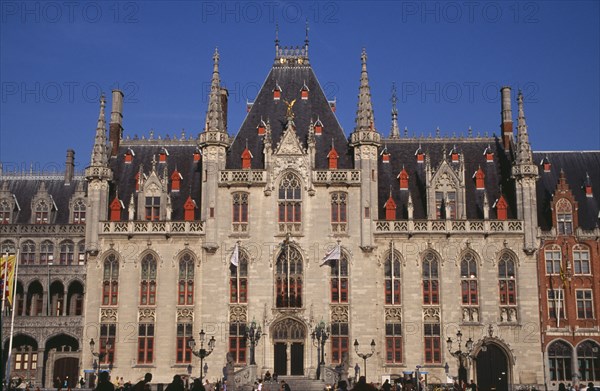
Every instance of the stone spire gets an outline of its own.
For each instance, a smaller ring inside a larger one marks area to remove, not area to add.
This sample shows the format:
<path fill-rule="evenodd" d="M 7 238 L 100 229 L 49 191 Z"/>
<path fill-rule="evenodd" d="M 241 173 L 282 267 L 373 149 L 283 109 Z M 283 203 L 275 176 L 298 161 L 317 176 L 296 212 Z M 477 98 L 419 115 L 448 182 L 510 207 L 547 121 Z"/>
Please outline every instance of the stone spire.
<path fill-rule="evenodd" d="M 518 103 L 518 116 L 517 133 L 517 137 L 516 160 L 517 164 L 533 164 L 532 153 L 528 137 L 528 133 L 526 121 L 524 113 L 523 102 L 523 96 L 521 91 L 519 90 L 517 99 Z"/>
<path fill-rule="evenodd" d="M 100 110 L 98 119 L 96 132 L 94 144 L 91 157 L 91 166 L 106 166 L 107 162 L 106 128 L 105 114 L 105 110 L 106 100 L 104 94 L 100 97 Z"/>
<path fill-rule="evenodd" d="M 360 82 L 359 93 L 359 98 L 355 123 L 356 121 L 355 131 L 368 130 L 373 131 L 375 130 L 374 119 L 374 115 L 372 106 L 370 89 L 367 68 L 367 57 L 366 50 L 363 48 L 361 56 L 361 61 L 362 65 Z"/>
<path fill-rule="evenodd" d="M 400 132 L 397 119 L 398 112 L 396 107 L 397 101 L 396 86 L 394 82 L 392 85 L 392 95 L 391 99 L 392 105 L 392 124 L 389 138 L 394 139 L 399 139 L 400 137 Z"/>
<path fill-rule="evenodd" d="M 219 72 L 219 55 L 218 50 L 216 47 L 213 57 L 213 73 L 212 77 L 207 116 L 205 131 L 209 132 L 210 131 L 226 132 L 224 121 L 223 109 L 221 99 L 221 86 Z"/>

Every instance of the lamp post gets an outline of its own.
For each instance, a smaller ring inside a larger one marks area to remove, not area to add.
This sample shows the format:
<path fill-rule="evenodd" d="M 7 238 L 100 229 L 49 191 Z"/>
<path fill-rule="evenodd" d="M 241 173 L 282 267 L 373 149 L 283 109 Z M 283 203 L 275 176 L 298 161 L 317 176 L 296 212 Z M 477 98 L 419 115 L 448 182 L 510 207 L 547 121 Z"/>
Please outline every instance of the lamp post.
<path fill-rule="evenodd" d="M 96 382 L 98 381 L 100 370 L 101 362 L 111 349 L 112 345 L 108 339 L 105 345 L 106 351 L 104 352 L 95 352 L 94 350 L 95 346 L 95 342 L 92 337 L 89 343 L 92 356 L 94 357 L 93 368 L 96 372 Z M 112 369 L 112 359 L 109 365 L 109 369 Z"/>
<path fill-rule="evenodd" d="M 318 362 L 317 375 L 317 379 L 320 379 L 320 367 L 325 364 L 324 355 L 324 350 L 325 344 L 330 335 L 330 331 L 328 326 L 324 323 L 326 322 L 322 321 L 317 324 L 315 328 L 311 334 L 312 339 L 317 348 L 317 358 Z"/>
<path fill-rule="evenodd" d="M 466 341 L 465 346 L 465 351 L 462 350 L 462 334 L 459 329 L 456 335 L 458 346 L 457 350 L 453 351 L 452 347 L 453 341 L 450 337 L 446 341 L 448 350 L 453 357 L 457 358 L 459 365 L 459 385 L 462 382 L 467 383 L 467 372 L 465 364 L 466 360 L 469 358 L 471 353 L 473 349 L 473 340 L 470 338 Z"/>
<path fill-rule="evenodd" d="M 53 258 L 51 254 L 47 260 L 47 280 L 48 284 L 47 291 L 47 316 L 52 316 L 51 301 L 50 277 L 50 268 L 53 264 Z"/>
<path fill-rule="evenodd" d="M 186 390 L 189 390 L 190 388 L 190 380 L 192 372 L 192 365 L 190 364 L 188 364 L 186 370 L 187 368 L 187 373 L 188 375 L 186 381 Z"/>
<path fill-rule="evenodd" d="M 260 339 L 262 334 L 262 330 L 260 326 L 256 327 L 256 322 L 253 320 L 250 325 L 246 329 L 246 338 L 250 344 L 250 365 L 256 365 L 255 358 L 255 347 L 257 343 L 258 343 Z"/>
<path fill-rule="evenodd" d="M 210 355 L 213 351 L 215 346 L 216 341 L 213 335 L 208 342 L 208 350 L 204 348 L 204 345 L 206 334 L 203 329 L 199 332 L 200 347 L 198 350 L 194 350 L 196 344 L 193 337 L 189 340 L 188 344 L 191 351 L 195 356 L 199 357 L 201 361 L 200 364 L 200 380 L 202 383 L 203 377 L 203 363 L 204 359 Z"/>
<path fill-rule="evenodd" d="M 368 358 L 369 358 L 374 354 L 376 345 L 374 339 L 372 341 L 370 345 L 371 347 L 371 352 L 369 353 L 359 353 L 359 342 L 355 338 L 354 345 L 355 351 L 358 356 L 363 359 L 364 370 L 365 376 L 365 380 L 367 377 L 367 365 L 366 363 Z"/>

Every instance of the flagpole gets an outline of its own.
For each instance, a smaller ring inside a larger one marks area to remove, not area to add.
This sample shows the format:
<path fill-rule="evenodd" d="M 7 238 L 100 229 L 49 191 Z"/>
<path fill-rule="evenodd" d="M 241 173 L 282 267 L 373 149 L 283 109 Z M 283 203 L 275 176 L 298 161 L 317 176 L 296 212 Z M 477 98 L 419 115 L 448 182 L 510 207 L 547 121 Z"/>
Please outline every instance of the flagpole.
<path fill-rule="evenodd" d="M 287 296 L 288 308 L 290 305 L 290 257 L 289 259 L 290 253 L 289 235 L 288 233 L 287 242 L 286 258 L 287 260 Z"/>
<path fill-rule="evenodd" d="M 6 258 L 4 267 L 3 278 L 3 285 L 2 302 L 1 306 L 2 316 L 4 316 L 5 309 L 6 289 L 7 291 L 8 281 L 8 268 L 9 254 L 7 250 L 6 254 Z"/>
<path fill-rule="evenodd" d="M 560 328 L 560 318 L 561 300 L 561 293 L 562 289 L 559 288 L 558 290 L 558 294 L 557 315 L 557 328 Z"/>
<path fill-rule="evenodd" d="M 20 245 L 17 250 L 15 261 L 15 271 L 13 287 L 12 304 L 11 325 L 9 338 L 8 357 L 6 365 L 6 381 L 9 382 L 10 380 L 11 356 L 13 341 L 14 327 L 15 313 L 17 286 L 19 259 Z"/>
<path fill-rule="evenodd" d="M 391 290 L 392 294 L 391 299 L 391 304 L 396 304 L 394 301 L 395 294 L 394 289 L 394 284 L 395 286 L 394 279 L 394 243 L 392 239 L 391 242 L 391 280 L 390 278 L 391 286 Z"/>

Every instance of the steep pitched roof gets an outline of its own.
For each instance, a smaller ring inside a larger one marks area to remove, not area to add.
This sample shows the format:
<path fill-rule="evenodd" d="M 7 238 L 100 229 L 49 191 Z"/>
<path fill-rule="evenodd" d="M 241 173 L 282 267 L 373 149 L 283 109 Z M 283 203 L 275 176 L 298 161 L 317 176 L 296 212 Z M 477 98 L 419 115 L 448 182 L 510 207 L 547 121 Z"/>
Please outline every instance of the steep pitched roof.
<path fill-rule="evenodd" d="M 270 120 L 272 132 L 272 141 L 273 149 L 277 146 L 286 127 L 286 118 L 287 106 L 284 101 L 296 100 L 293 109 L 296 133 L 304 148 L 307 149 L 307 139 L 310 122 L 319 119 L 323 124 L 322 135 L 316 137 L 316 169 L 323 169 L 328 167 L 327 155 L 333 139 L 339 154 L 338 169 L 349 169 L 353 167 L 353 161 L 346 137 L 326 98 L 324 93 L 310 65 L 306 64 L 299 65 L 274 65 L 270 71 L 239 131 L 227 155 L 227 161 L 226 168 L 231 169 L 241 169 L 241 155 L 246 146 L 247 139 L 249 149 L 254 157 L 252 161 L 252 169 L 264 169 L 263 136 L 258 136 L 257 127 L 261 120 Z M 273 100 L 273 91 L 278 84 L 282 91 L 280 100 Z M 301 99 L 301 90 L 305 84 L 309 88 L 308 99 Z"/>
<path fill-rule="evenodd" d="M 417 163 L 415 152 L 420 148 L 429 157 L 432 169 L 434 172 L 443 160 L 444 149 L 447 155 L 455 144 L 459 153 L 464 155 L 465 177 L 466 215 L 467 219 L 483 219 L 483 192 L 487 194 L 488 202 L 490 206 L 502 193 L 509 204 L 509 218 L 516 218 L 516 212 L 514 192 L 514 184 L 510 177 L 510 164 L 500 144 L 501 140 L 492 138 L 441 138 L 437 139 L 425 138 L 382 139 L 382 146 L 380 152 L 387 147 L 387 151 L 391 154 L 389 163 L 383 163 L 380 155 L 378 165 L 379 171 L 378 194 L 379 208 L 378 215 L 380 219 L 385 218 L 385 210 L 383 206 L 390 195 L 390 184 L 392 191 L 392 195 L 398 206 L 398 219 L 406 219 L 408 215 L 407 206 L 409 193 L 412 198 L 414 210 L 413 219 L 427 219 L 427 196 L 425 170 L 425 163 Z M 480 166 L 485 174 L 485 191 L 476 190 L 475 181 L 472 176 Z M 409 176 L 409 186 L 408 191 L 401 191 L 397 177 L 404 167 Z M 488 145 L 494 154 L 494 163 L 486 163 L 486 157 L 484 153 Z M 490 219 L 496 219 L 496 211 L 490 208 Z M 450 163 L 450 158 L 446 155 L 446 160 Z"/>
<path fill-rule="evenodd" d="M 578 204 L 578 222 L 580 227 L 587 230 L 597 227 L 600 223 L 599 215 L 600 205 L 600 151 L 575 151 L 571 152 L 533 152 L 534 163 L 539 164 L 547 157 L 551 165 L 550 172 L 544 172 L 543 168 L 540 169 L 540 178 L 537 183 L 537 194 L 538 224 L 544 230 L 550 230 L 552 226 L 552 213 L 551 208 L 552 196 L 555 192 L 559 179 L 560 171 L 563 170 L 570 189 Z M 584 186 L 586 179 L 586 172 L 592 184 L 593 197 L 586 197 Z"/>

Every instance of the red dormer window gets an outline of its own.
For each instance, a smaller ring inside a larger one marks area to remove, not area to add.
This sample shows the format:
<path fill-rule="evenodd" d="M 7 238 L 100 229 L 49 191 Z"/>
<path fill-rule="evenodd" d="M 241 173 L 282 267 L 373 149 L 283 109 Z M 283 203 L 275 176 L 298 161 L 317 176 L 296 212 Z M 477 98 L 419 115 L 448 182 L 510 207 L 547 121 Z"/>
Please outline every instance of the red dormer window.
<path fill-rule="evenodd" d="M 171 176 L 172 185 L 171 190 L 173 192 L 178 192 L 180 189 L 181 180 L 183 179 L 181 174 L 180 174 L 176 168 Z"/>
<path fill-rule="evenodd" d="M 507 209 L 508 205 L 506 201 L 502 195 L 501 196 L 496 202 L 495 205 L 497 212 L 497 216 L 498 220 L 506 220 L 507 218 Z"/>
<path fill-rule="evenodd" d="M 494 160 L 494 153 L 489 151 L 485 153 L 486 157 L 486 162 L 488 163 L 492 163 Z"/>
<path fill-rule="evenodd" d="M 451 161 L 454 163 L 458 163 L 459 159 L 459 156 L 458 152 L 454 151 L 451 154 Z"/>
<path fill-rule="evenodd" d="M 323 130 L 323 125 L 321 121 L 317 117 L 317 121 L 315 123 L 314 127 L 315 131 L 315 135 L 321 135 Z"/>
<path fill-rule="evenodd" d="M 396 204 L 393 199 L 391 193 L 388 199 L 384 205 L 386 213 L 386 220 L 390 221 L 391 220 L 396 220 Z"/>
<path fill-rule="evenodd" d="M 169 154 L 168 152 L 164 147 L 159 154 L 159 163 L 166 163 L 167 157 Z"/>
<path fill-rule="evenodd" d="M 124 158 L 124 162 L 127 164 L 130 164 L 133 160 L 133 156 L 134 158 L 135 154 L 132 149 L 129 148 L 125 154 Z"/>
<path fill-rule="evenodd" d="M 543 171 L 547 173 L 551 171 L 551 164 L 548 158 L 546 157 L 542 160 L 541 164 L 543 168 Z"/>
<path fill-rule="evenodd" d="M 389 163 L 390 159 L 390 155 L 387 151 L 383 151 L 381 155 L 382 155 L 382 163 Z"/>
<path fill-rule="evenodd" d="M 259 136 L 264 135 L 266 132 L 266 125 L 262 119 L 261 120 L 258 126 L 257 127 L 257 132 Z"/>
<path fill-rule="evenodd" d="M 189 196 L 184 204 L 184 220 L 187 221 L 193 221 L 195 218 L 195 213 L 196 205 L 195 201 L 190 197 L 192 196 Z"/>
<path fill-rule="evenodd" d="M 274 89 L 273 90 L 273 98 L 275 101 L 279 101 L 281 98 L 281 94 L 282 90 L 280 86 L 279 86 L 277 82 L 276 81 L 276 85 Z"/>
<path fill-rule="evenodd" d="M 251 160 L 253 157 L 253 156 L 247 146 L 246 147 L 242 153 L 241 155 L 242 163 L 242 169 L 250 169 L 251 167 Z"/>
<path fill-rule="evenodd" d="M 121 210 L 123 209 L 123 205 L 121 201 L 116 197 L 115 197 L 110 206 L 110 211 L 111 209 L 110 216 L 110 221 L 120 221 L 121 219 Z"/>
<path fill-rule="evenodd" d="M 336 100 L 332 100 L 334 101 L 328 101 L 330 107 L 333 113 L 334 112 L 335 114 L 336 110 Z"/>
<path fill-rule="evenodd" d="M 586 184 L 585 187 L 585 191 L 586 197 L 590 197 L 591 198 L 593 197 L 593 193 L 591 184 Z"/>
<path fill-rule="evenodd" d="M 476 189 L 479 190 L 484 190 L 485 188 L 485 182 L 484 184 L 485 175 L 480 166 L 477 171 L 474 173 L 473 177 L 475 178 L 476 184 Z"/>
<path fill-rule="evenodd" d="M 309 95 L 309 90 L 305 83 L 304 83 L 302 88 L 301 91 L 301 99 L 303 100 L 307 100 Z"/>
<path fill-rule="evenodd" d="M 327 157 L 329 161 L 329 169 L 337 169 L 338 160 L 339 156 L 333 145 L 332 145 L 331 149 L 328 154 Z"/>
<path fill-rule="evenodd" d="M 403 168 L 402 170 L 397 177 L 397 179 L 399 179 L 400 190 L 408 190 L 408 184 L 409 176 L 407 172 L 403 166 Z"/>
<path fill-rule="evenodd" d="M 417 163 L 423 163 L 424 161 L 425 155 L 424 153 L 419 151 L 419 152 L 416 153 Z"/>

